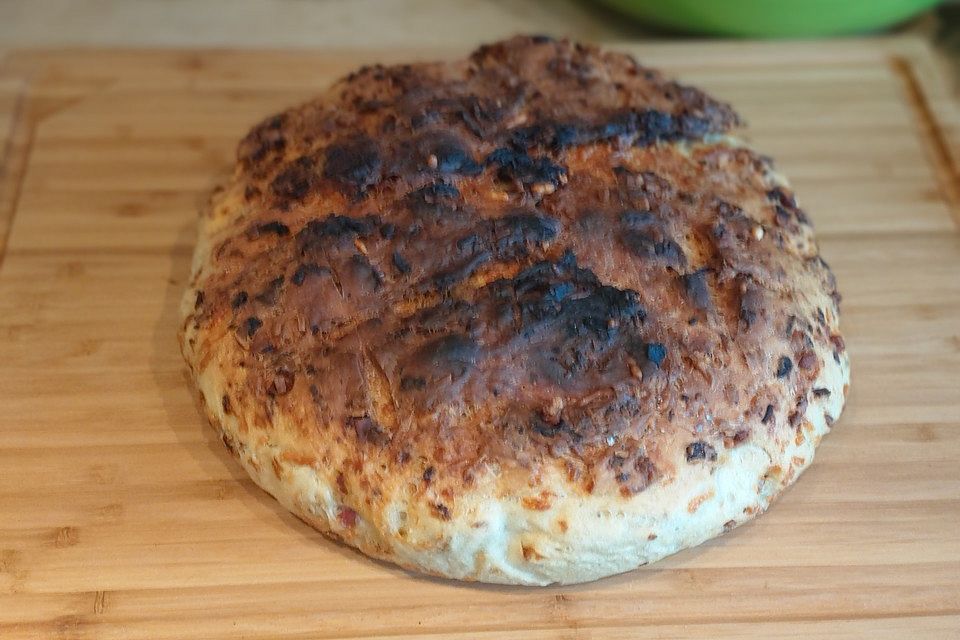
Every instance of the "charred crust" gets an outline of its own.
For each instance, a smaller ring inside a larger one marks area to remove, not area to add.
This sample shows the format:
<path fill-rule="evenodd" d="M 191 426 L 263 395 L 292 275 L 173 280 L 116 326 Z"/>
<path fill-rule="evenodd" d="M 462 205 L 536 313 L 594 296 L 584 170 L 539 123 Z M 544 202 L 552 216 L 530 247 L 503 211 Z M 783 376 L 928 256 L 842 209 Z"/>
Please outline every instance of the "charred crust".
<path fill-rule="evenodd" d="M 345 188 L 355 195 L 361 195 L 371 186 L 378 182 L 383 161 L 377 143 L 367 136 L 359 135 L 334 143 L 327 147 L 324 158 L 323 176 Z"/>
<path fill-rule="evenodd" d="M 392 254 L 391 259 L 394 266 L 399 273 L 405 275 L 411 273 L 411 265 L 403 256 L 400 252 L 395 250 Z"/>
<path fill-rule="evenodd" d="M 768 404 L 760 421 L 764 424 L 769 424 L 773 420 L 774 416 L 774 407 L 772 404 Z"/>
<path fill-rule="evenodd" d="M 299 246 L 301 255 L 317 252 L 323 252 L 325 249 L 352 238 L 365 238 L 370 236 L 378 227 L 376 219 L 372 217 L 360 218 L 354 218 L 337 214 L 332 214 L 324 218 L 311 221 L 295 235 Z"/>
<path fill-rule="evenodd" d="M 311 156 L 301 156 L 277 174 L 270 184 L 271 191 L 277 199 L 281 209 L 286 209 L 292 204 L 304 200 L 312 188 L 316 180 L 316 162 Z"/>
<path fill-rule="evenodd" d="M 568 477 L 586 492 L 609 491 L 627 498 L 654 483 L 660 472 L 644 452 L 685 456 L 690 463 L 716 461 L 718 450 L 746 442 L 754 429 L 759 437 L 778 436 L 806 413 L 798 399 L 826 397 L 830 390 L 812 387 L 825 343 L 841 362 L 843 340 L 829 335 L 837 313 L 828 300 L 809 310 L 790 278 L 796 247 L 811 234 L 790 190 L 770 186 L 769 161 L 713 136 L 739 122 L 730 108 L 620 55 L 558 41 L 522 38 L 480 49 L 461 66 L 373 66 L 351 75 L 320 100 L 258 125 L 240 145 L 238 184 L 248 201 L 231 238 L 213 251 L 226 268 L 203 281 L 195 302 L 197 326 L 223 322 L 233 330 L 248 385 L 231 396 L 258 395 L 268 418 L 301 406 L 380 465 L 408 464 L 415 485 L 420 472 L 434 516 L 447 520 L 454 504 L 444 485 L 476 477 L 478 460 L 509 456 L 534 467 L 551 455 L 567 464 Z M 803 264 L 835 299 L 835 285 L 827 265 L 813 255 Z M 346 463 L 340 491 L 366 481 Z M 665 142 L 710 140 L 678 150 Z M 772 372 L 791 384 L 770 384 Z"/>
<path fill-rule="evenodd" d="M 434 515 L 439 519 L 445 521 L 449 521 L 451 518 L 451 514 L 449 508 L 445 504 L 438 502 L 431 504 Z"/>
<path fill-rule="evenodd" d="M 284 237 L 289 235 L 290 231 L 288 226 L 278 221 L 271 221 L 269 222 L 255 225 L 247 232 L 247 237 L 252 240 L 268 234 L 274 234 L 280 237 Z"/>
<path fill-rule="evenodd" d="M 314 263 L 303 263 L 298 266 L 291 277 L 291 282 L 297 286 L 302 286 L 307 279 L 312 276 L 329 275 L 331 271 L 327 268 Z"/>
<path fill-rule="evenodd" d="M 787 377 L 791 372 L 793 368 L 793 362 L 788 356 L 782 356 L 778 361 L 776 369 L 776 377 L 781 379 Z"/>
<path fill-rule="evenodd" d="M 524 151 L 520 151 L 507 147 L 502 147 L 492 152 L 486 159 L 486 164 L 495 167 L 499 178 L 504 181 L 518 184 L 525 188 L 529 188 L 535 185 L 551 185 L 554 189 L 567 181 L 567 169 L 561 165 L 554 162 L 546 156 L 531 157 Z"/>
<path fill-rule="evenodd" d="M 283 130 L 287 118 L 286 114 L 277 114 L 265 120 L 254 128 L 244 139 L 241 143 L 238 155 L 240 162 L 248 168 L 262 163 L 267 159 L 282 153 L 286 147 L 287 143 Z"/>
<path fill-rule="evenodd" d="M 701 311 L 709 311 L 712 307 L 711 294 L 707 279 L 709 269 L 704 268 L 681 276 L 681 281 L 685 292 L 692 306 Z"/>
<path fill-rule="evenodd" d="M 659 217 L 648 211 L 638 211 L 628 210 L 622 214 L 620 219 L 625 231 L 621 237 L 621 241 L 630 252 L 639 257 L 658 261 L 662 264 L 676 268 L 686 267 L 687 259 L 681 247 L 670 237 L 665 224 Z"/>
<path fill-rule="evenodd" d="M 250 316 L 243 322 L 243 331 L 248 338 L 252 338 L 257 332 L 263 324 L 261 320 L 255 316 Z"/>
<path fill-rule="evenodd" d="M 703 441 L 695 441 L 687 446 L 685 452 L 687 462 L 706 461 L 717 461 L 717 452 L 711 445 Z"/>
<path fill-rule="evenodd" d="M 415 145 L 419 152 L 419 157 L 415 159 L 421 163 L 426 163 L 427 168 L 441 174 L 457 174 L 471 176 L 479 174 L 484 168 L 475 161 L 470 151 L 463 140 L 452 134 L 440 132 L 427 132 Z"/>
<path fill-rule="evenodd" d="M 426 388 L 427 382 L 424 377 L 414 376 L 402 376 L 400 382 L 400 387 L 401 391 L 420 391 Z"/>
<path fill-rule="evenodd" d="M 428 381 L 439 378 L 449 378 L 456 380 L 462 377 L 475 365 L 480 349 L 479 345 L 470 337 L 462 334 L 451 334 L 434 339 L 427 343 L 416 352 L 408 364 L 408 368 L 423 371 L 423 375 L 403 376 L 414 378 L 420 377 Z"/>
<path fill-rule="evenodd" d="M 667 353 L 666 347 L 660 343 L 648 343 L 645 348 L 646 357 L 651 362 L 658 367 L 662 364 L 666 357 Z"/>

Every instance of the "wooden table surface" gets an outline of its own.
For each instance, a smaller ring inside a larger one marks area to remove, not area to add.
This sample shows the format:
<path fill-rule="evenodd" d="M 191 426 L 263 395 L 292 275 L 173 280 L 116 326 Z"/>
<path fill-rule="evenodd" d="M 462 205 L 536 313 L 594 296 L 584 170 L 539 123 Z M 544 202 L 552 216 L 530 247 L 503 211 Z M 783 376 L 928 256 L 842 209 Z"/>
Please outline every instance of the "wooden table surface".
<path fill-rule="evenodd" d="M 823 43 L 626 46 L 644 59 L 733 102 L 751 123 L 750 137 L 792 180 L 816 224 L 824 255 L 835 269 L 843 295 L 842 326 L 852 358 L 853 383 L 847 409 L 806 474 L 764 517 L 720 539 L 631 573 L 586 585 L 535 589 L 460 584 L 412 575 L 327 541 L 280 508 L 247 479 L 196 410 L 176 344 L 177 304 L 189 267 L 197 205 L 230 167 L 236 141 L 258 118 L 316 93 L 328 81 L 362 62 L 420 57 L 424 52 L 64 51 L 9 52 L 0 68 L 0 315 L 0 633 L 2 638 L 566 638 L 956 638 L 960 636 L 960 181 L 957 159 L 960 119 L 923 44 L 910 40 Z"/>

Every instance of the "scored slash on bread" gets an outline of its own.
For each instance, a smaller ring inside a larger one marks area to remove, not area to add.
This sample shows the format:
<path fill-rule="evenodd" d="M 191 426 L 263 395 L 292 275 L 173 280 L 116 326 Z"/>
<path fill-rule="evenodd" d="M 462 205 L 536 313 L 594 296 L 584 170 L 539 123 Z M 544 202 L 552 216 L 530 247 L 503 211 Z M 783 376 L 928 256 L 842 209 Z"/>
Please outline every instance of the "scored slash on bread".
<path fill-rule="evenodd" d="M 519 37 L 480 48 L 461 62 L 365 67 L 338 82 L 321 97 L 261 122 L 240 143 L 235 174 L 203 211 L 191 285 L 184 296 L 181 344 L 211 422 L 256 482 L 315 528 L 370 555 L 436 575 L 500 583 L 538 584 L 582 582 L 631 569 L 715 536 L 759 514 L 811 462 L 815 447 L 841 412 L 850 372 L 839 328 L 837 284 L 817 248 L 810 222 L 770 161 L 731 135 L 740 122 L 732 108 L 641 65 L 626 55 L 542 37 Z"/>

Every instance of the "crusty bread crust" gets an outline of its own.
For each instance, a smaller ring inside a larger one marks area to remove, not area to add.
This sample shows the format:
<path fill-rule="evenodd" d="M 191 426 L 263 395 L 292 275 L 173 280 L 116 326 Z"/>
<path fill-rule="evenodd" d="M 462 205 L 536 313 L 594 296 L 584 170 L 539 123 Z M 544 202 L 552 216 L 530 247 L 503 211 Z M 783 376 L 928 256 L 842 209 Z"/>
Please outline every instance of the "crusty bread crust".
<path fill-rule="evenodd" d="M 521 37 L 482 48 L 461 62 L 365 68 L 340 81 L 324 96 L 258 124 L 240 144 L 236 173 L 203 213 L 190 286 L 183 299 L 182 347 L 211 422 L 254 480 L 298 516 L 333 538 L 411 569 L 461 579 L 534 585 L 582 582 L 631 569 L 723 533 L 760 513 L 812 460 L 815 448 L 842 410 L 849 378 L 848 358 L 838 328 L 838 295 L 832 274 L 818 252 L 810 222 L 771 163 L 731 135 L 739 120 L 730 107 L 664 78 L 623 55 L 543 38 Z"/>

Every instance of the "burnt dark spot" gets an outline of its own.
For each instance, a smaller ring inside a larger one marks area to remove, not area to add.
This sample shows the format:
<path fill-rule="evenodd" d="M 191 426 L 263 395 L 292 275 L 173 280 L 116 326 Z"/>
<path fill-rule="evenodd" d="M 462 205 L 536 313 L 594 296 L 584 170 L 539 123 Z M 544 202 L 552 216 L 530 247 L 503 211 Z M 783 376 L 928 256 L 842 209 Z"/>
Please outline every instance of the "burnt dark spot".
<path fill-rule="evenodd" d="M 708 120 L 688 114 L 682 114 L 679 119 L 679 135 L 684 138 L 691 139 L 699 139 L 710 133 L 711 125 Z"/>
<path fill-rule="evenodd" d="M 459 100 L 457 106 L 452 110 L 452 114 L 459 118 L 470 133 L 482 140 L 489 138 L 497 129 L 506 112 L 514 105 L 523 100 L 523 91 L 519 89 L 512 94 L 497 97 L 497 99 L 479 97 L 475 95 L 469 95 Z"/>
<path fill-rule="evenodd" d="M 358 237 L 365 237 L 371 234 L 377 227 L 376 220 L 371 216 L 364 218 L 353 218 L 336 214 L 332 214 L 321 220 L 314 220 L 307 224 L 296 236 L 300 245 L 302 253 L 325 248 L 331 240 L 340 241 Z"/>
<path fill-rule="evenodd" d="M 495 257 L 502 259 L 526 256 L 536 247 L 545 245 L 556 237 L 559 229 L 559 223 L 553 219 L 530 213 L 516 213 L 485 222 L 482 228 L 473 233 L 458 239 L 455 244 L 456 252 L 464 256 L 466 262 L 440 274 L 436 280 L 439 286 L 445 287 L 470 276 L 477 267 Z"/>
<path fill-rule="evenodd" d="M 778 187 L 767 192 L 767 198 L 772 202 L 782 207 L 792 209 L 797 208 L 797 203 L 795 197 L 783 189 Z"/>
<path fill-rule="evenodd" d="M 531 419 L 529 426 L 535 432 L 541 436 L 547 438 L 554 438 L 563 433 L 568 433 L 575 441 L 579 440 L 579 436 L 566 421 L 560 420 L 555 423 L 548 422 L 539 415 L 534 415 Z"/>
<path fill-rule="evenodd" d="M 763 311 L 763 297 L 762 290 L 754 285 L 750 281 L 744 280 L 741 282 L 742 292 L 740 299 L 738 316 L 744 327 L 748 329 L 754 325 L 760 315 Z"/>
<path fill-rule="evenodd" d="M 280 201 L 282 207 L 286 207 L 289 203 L 302 201 L 310 191 L 316 178 L 316 164 L 312 157 L 306 156 L 301 156 L 283 170 L 272 180 L 270 188 Z"/>
<path fill-rule="evenodd" d="M 614 469 L 622 467 L 626 460 L 626 458 L 617 454 L 612 454 L 608 459 L 607 464 L 608 468 Z"/>
<path fill-rule="evenodd" d="M 627 210 L 621 216 L 621 222 L 626 226 L 632 228 L 643 228 L 652 225 L 660 224 L 660 220 L 652 211 L 645 211 Z"/>
<path fill-rule="evenodd" d="M 423 112 L 412 115 L 410 119 L 410 125 L 411 129 L 416 130 L 422 129 L 423 127 L 439 123 L 441 119 L 441 114 L 437 111 L 426 108 Z"/>
<path fill-rule="evenodd" d="M 581 145 L 614 138 L 624 138 L 639 146 L 646 146 L 662 141 L 672 141 L 682 139 L 699 139 L 718 129 L 709 119 L 688 112 L 678 116 L 652 109 L 638 110 L 624 110 L 609 112 L 594 121 L 570 121 L 566 122 L 542 121 L 509 130 L 509 142 L 514 148 L 525 149 L 533 147 L 546 147 L 558 149 L 573 145 Z M 585 78 L 589 71 L 588 67 L 564 61 L 563 66 L 554 63 L 553 73 L 571 72 Z"/>
<path fill-rule="evenodd" d="M 650 343 L 646 345 L 646 355 L 647 359 L 658 367 L 662 364 L 666 357 L 667 353 L 666 347 L 660 343 Z"/>
<path fill-rule="evenodd" d="M 620 219 L 626 231 L 621 237 L 621 241 L 631 253 L 640 257 L 654 259 L 664 263 L 669 266 L 680 267 L 686 265 L 686 257 L 679 245 L 669 237 L 664 227 L 664 222 L 650 211 L 640 211 L 630 210 L 623 213 Z"/>
<path fill-rule="evenodd" d="M 288 226 L 278 221 L 273 221 L 266 223 L 257 225 L 251 228 L 246 235 L 251 239 L 256 239 L 263 235 L 272 234 L 282 237 L 289 235 L 290 230 Z"/>
<path fill-rule="evenodd" d="M 404 274 L 410 273 L 411 269 L 411 265 L 402 255 L 399 251 L 394 251 L 392 255 L 392 263 L 399 273 Z"/>
<path fill-rule="evenodd" d="M 783 227 L 788 225 L 790 221 L 791 217 L 790 212 L 786 209 L 779 205 L 775 205 L 775 223 L 779 226 Z"/>
<path fill-rule="evenodd" d="M 530 36 L 531 42 L 535 44 L 541 44 L 554 43 L 555 39 L 548 35 L 539 34 L 535 34 Z"/>
<path fill-rule="evenodd" d="M 221 403 L 224 414 L 228 415 L 232 415 L 232 405 L 229 396 L 223 394 Z"/>
<path fill-rule="evenodd" d="M 432 279 L 434 286 L 441 291 L 448 289 L 454 284 L 467 279 L 479 268 L 492 259 L 492 254 L 488 251 L 484 251 L 473 256 L 466 262 L 450 269 L 436 274 Z"/>
<path fill-rule="evenodd" d="M 385 239 L 391 239 L 395 234 L 396 228 L 393 223 L 382 223 L 379 229 L 381 237 Z"/>
<path fill-rule="evenodd" d="M 497 174 L 498 178 L 505 181 L 518 183 L 525 187 L 529 187 L 534 184 L 549 184 L 556 187 L 566 180 L 567 169 L 561 165 L 555 163 L 546 156 L 532 157 L 523 151 L 519 151 L 506 147 L 502 147 L 493 151 L 486 159 L 486 164 L 497 167 Z"/>
<path fill-rule="evenodd" d="M 637 137 L 634 143 L 641 146 L 649 145 L 659 141 L 666 141 L 678 139 L 682 136 L 681 126 L 671 114 L 653 110 L 644 110 L 637 115 Z"/>
<path fill-rule="evenodd" d="M 430 483 L 435 475 L 435 467 L 429 466 L 423 471 L 422 478 L 425 483 Z"/>
<path fill-rule="evenodd" d="M 231 301 L 231 306 L 233 309 L 237 309 L 247 303 L 248 299 L 248 295 L 246 291 L 241 290 L 235 295 Z"/>
<path fill-rule="evenodd" d="M 404 197 L 405 202 L 415 216 L 420 217 L 441 215 L 446 212 L 453 211 L 459 206 L 461 196 L 459 190 L 452 185 L 442 182 L 436 182 L 411 192 Z"/>
<path fill-rule="evenodd" d="M 696 441 L 686 446 L 686 461 L 691 462 L 700 460 L 713 461 L 717 460 L 717 452 L 711 445 L 703 441 Z"/>
<path fill-rule="evenodd" d="M 658 470 L 652 460 L 645 456 L 638 456 L 634 462 L 631 477 L 632 482 L 629 486 L 621 487 L 621 493 L 634 494 L 641 492 L 650 486 L 660 475 Z"/>
<path fill-rule="evenodd" d="M 255 299 L 257 302 L 263 305 L 268 306 L 276 304 L 277 298 L 285 280 L 284 276 L 280 276 L 270 281 L 264 289 L 264 290 L 257 295 Z"/>
<path fill-rule="evenodd" d="M 534 245 L 542 245 L 548 243 L 556 237 L 559 229 L 559 223 L 554 219 L 548 218 L 534 214 L 512 214 L 493 221 L 494 246 L 499 256 L 509 257 L 526 254 L 527 250 Z"/>
<path fill-rule="evenodd" d="M 205 295 L 202 290 L 198 290 L 196 294 L 195 303 L 195 309 L 199 309 L 204 303 L 205 299 Z"/>
<path fill-rule="evenodd" d="M 326 275 L 330 275 L 330 270 L 315 263 L 305 263 L 298 266 L 291 278 L 291 282 L 297 286 L 301 286 L 307 278 L 313 276 Z"/>
<path fill-rule="evenodd" d="M 712 306 L 711 296 L 707 280 L 708 269 L 701 269 L 694 272 L 681 276 L 681 280 L 685 291 L 693 306 L 704 311 L 709 310 Z"/>
<path fill-rule="evenodd" d="M 462 141 L 453 135 L 433 132 L 424 137 L 424 142 L 420 142 L 421 153 L 426 156 L 433 156 L 436 161 L 435 170 L 441 173 L 450 174 L 477 175 L 482 171 L 482 166 L 476 162 Z"/>
<path fill-rule="evenodd" d="M 480 351 L 479 346 L 474 340 L 465 335 L 459 334 L 451 334 L 431 341 L 418 349 L 414 356 L 412 364 L 419 369 L 424 369 L 424 375 L 419 377 L 449 378 L 456 380 L 464 376 L 475 364 Z"/>
<path fill-rule="evenodd" d="M 283 113 L 264 121 L 254 128 L 245 138 L 241 144 L 241 159 L 247 165 L 259 163 L 269 155 L 281 152 L 286 148 L 286 142 L 282 129 L 286 117 Z"/>
<path fill-rule="evenodd" d="M 796 315 L 790 315 L 787 322 L 785 332 L 785 336 L 789 338 L 793 335 L 794 331 L 794 327 L 796 326 L 798 319 Z"/>
<path fill-rule="evenodd" d="M 400 383 L 400 389 L 404 391 L 423 390 L 426 386 L 426 381 L 424 377 L 410 376 L 402 376 Z"/>
<path fill-rule="evenodd" d="M 448 507 L 442 503 L 437 502 L 432 505 L 435 515 L 442 520 L 447 521 L 451 519 L 451 515 Z"/>
<path fill-rule="evenodd" d="M 774 407 L 772 404 L 768 404 L 761 420 L 762 424 L 769 424 L 772 419 L 773 419 L 774 415 Z"/>
<path fill-rule="evenodd" d="M 362 442 L 381 447 L 389 443 L 391 439 L 388 433 L 384 431 L 378 423 L 368 415 L 358 417 L 351 417 L 347 419 L 348 426 L 354 430 L 359 440 Z"/>
<path fill-rule="evenodd" d="M 502 281 L 501 285 L 512 291 L 520 311 L 522 326 L 532 327 L 543 321 L 548 320 L 562 328 L 566 336 L 599 339 L 606 342 L 616 331 L 619 323 L 644 319 L 645 313 L 634 292 L 600 284 L 595 274 L 589 270 L 578 267 L 572 253 L 568 251 L 558 263 L 540 262 L 521 272 L 511 281 Z"/>
<path fill-rule="evenodd" d="M 783 378 L 789 375 L 793 368 L 793 363 L 791 359 L 786 356 L 782 356 L 779 360 L 777 365 L 776 374 L 776 378 Z"/>
<path fill-rule="evenodd" d="M 669 238 L 657 240 L 643 234 L 629 233 L 624 238 L 624 242 L 633 253 L 641 257 L 656 258 L 670 265 L 683 266 L 686 262 L 686 257 L 678 244 Z"/>
<path fill-rule="evenodd" d="M 637 332 L 646 315 L 635 292 L 603 285 L 591 271 L 577 267 L 573 253 L 567 252 L 559 262 L 544 261 L 535 264 L 511 278 L 491 283 L 483 294 L 490 297 L 494 321 L 506 335 L 517 335 L 538 345 L 535 358 L 539 371 L 550 379 L 561 382 L 598 366 L 616 346 Z"/>
<path fill-rule="evenodd" d="M 473 253 L 480 249 L 483 246 L 480 237 L 476 232 L 456 240 L 456 248 L 459 253 Z"/>
<path fill-rule="evenodd" d="M 324 177 L 355 190 L 358 195 L 363 193 L 367 188 L 379 181 L 382 162 L 381 156 L 376 142 L 370 138 L 362 135 L 338 142 L 331 145 L 326 149 L 323 173 Z"/>
<path fill-rule="evenodd" d="M 383 274 L 370 262 L 368 258 L 361 254 L 355 254 L 350 258 L 349 267 L 351 271 L 357 278 L 375 291 L 381 287 L 384 281 Z"/>
<path fill-rule="evenodd" d="M 263 322 L 258 318 L 254 316 L 249 316 L 244 322 L 244 329 L 245 333 L 248 338 L 252 338 L 263 324 Z"/>
<path fill-rule="evenodd" d="M 814 397 L 820 398 L 823 397 L 827 397 L 831 395 L 831 390 L 824 388 L 814 388 L 812 391 Z"/>

